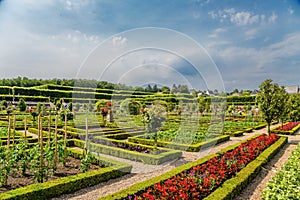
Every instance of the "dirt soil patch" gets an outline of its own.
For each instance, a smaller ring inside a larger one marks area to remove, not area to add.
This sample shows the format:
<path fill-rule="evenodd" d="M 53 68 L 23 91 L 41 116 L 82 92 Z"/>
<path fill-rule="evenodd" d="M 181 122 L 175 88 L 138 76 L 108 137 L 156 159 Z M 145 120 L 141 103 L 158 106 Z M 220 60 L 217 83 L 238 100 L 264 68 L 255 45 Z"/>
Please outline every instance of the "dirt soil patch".
<path fill-rule="evenodd" d="M 47 181 L 54 180 L 60 178 L 78 174 L 82 173 L 80 170 L 80 163 L 81 163 L 80 159 L 76 159 L 70 156 L 67 159 L 66 165 L 64 168 L 61 163 L 58 164 L 57 169 L 54 175 L 50 177 L 49 176 Z M 34 177 L 33 175 L 29 175 L 29 171 L 27 171 L 25 176 L 21 176 L 21 175 L 17 173 L 13 176 L 8 177 L 7 185 L 5 186 L 0 187 L 0 193 L 7 192 L 7 191 L 30 185 L 30 184 L 37 183 L 36 180 L 34 183 Z M 89 171 L 94 170 L 100 169 L 101 167 L 102 166 L 95 165 L 91 165 Z"/>

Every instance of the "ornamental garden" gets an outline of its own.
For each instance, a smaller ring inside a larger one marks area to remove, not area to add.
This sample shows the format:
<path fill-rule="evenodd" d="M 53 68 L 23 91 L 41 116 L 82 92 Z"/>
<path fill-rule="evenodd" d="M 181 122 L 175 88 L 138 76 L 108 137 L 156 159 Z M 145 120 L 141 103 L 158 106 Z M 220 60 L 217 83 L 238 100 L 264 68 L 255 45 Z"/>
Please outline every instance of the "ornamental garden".
<path fill-rule="evenodd" d="M 264 165 L 269 162 L 288 141 L 288 136 L 299 134 L 300 124 L 300 96 L 296 94 L 287 94 L 285 90 L 270 80 L 263 81 L 256 95 L 229 96 L 224 93 L 214 96 L 200 96 L 194 93 L 173 91 L 165 87 L 161 89 L 149 87 L 145 89 L 103 82 L 64 80 L 30 80 L 26 79 L 0 80 L 0 98 L 1 102 L 0 121 L 0 199 L 47 199 L 70 193 L 132 173 L 131 161 L 156 166 L 178 160 L 187 152 L 197 153 L 259 130 L 266 130 L 226 147 L 215 153 L 211 153 L 196 160 L 179 166 L 168 172 L 142 182 L 138 182 L 125 189 L 101 198 L 102 199 L 172 199 L 224 199 L 232 199 L 244 189 L 256 176 Z M 299 199 L 299 145 L 282 168 L 272 179 L 264 190 L 261 199 Z"/>

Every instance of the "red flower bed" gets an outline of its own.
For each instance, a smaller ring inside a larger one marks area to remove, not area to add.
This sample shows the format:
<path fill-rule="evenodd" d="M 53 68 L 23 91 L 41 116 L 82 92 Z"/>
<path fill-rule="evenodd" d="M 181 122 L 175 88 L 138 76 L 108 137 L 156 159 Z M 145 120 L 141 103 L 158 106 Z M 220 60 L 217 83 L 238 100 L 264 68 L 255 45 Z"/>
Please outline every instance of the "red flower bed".
<path fill-rule="evenodd" d="M 282 126 L 280 126 L 274 130 L 286 131 L 290 131 L 291 130 L 299 124 L 300 122 L 290 122 Z"/>
<path fill-rule="evenodd" d="M 124 199 L 133 199 L 137 200 L 142 199 L 148 199 L 152 200 L 159 199 L 178 199 L 182 200 L 195 199 L 202 199 L 207 196 L 218 187 L 226 180 L 232 177 L 249 163 L 255 159 L 262 151 L 279 139 L 279 136 L 272 134 L 270 136 L 262 135 L 256 138 L 243 143 L 234 149 L 223 154 L 217 157 L 215 157 L 203 164 L 194 167 L 168 179 L 151 186 L 141 193 L 139 191 L 137 194 L 129 196 Z"/>

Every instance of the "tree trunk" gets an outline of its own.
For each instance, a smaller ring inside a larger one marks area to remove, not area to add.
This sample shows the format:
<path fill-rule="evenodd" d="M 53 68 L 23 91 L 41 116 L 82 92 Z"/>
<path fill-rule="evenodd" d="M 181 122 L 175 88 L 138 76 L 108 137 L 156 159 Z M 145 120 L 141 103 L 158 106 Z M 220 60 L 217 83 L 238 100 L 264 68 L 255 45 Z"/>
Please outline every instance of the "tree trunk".
<path fill-rule="evenodd" d="M 268 135 L 270 135 L 270 124 L 272 123 L 268 122 L 267 121 L 268 131 Z"/>

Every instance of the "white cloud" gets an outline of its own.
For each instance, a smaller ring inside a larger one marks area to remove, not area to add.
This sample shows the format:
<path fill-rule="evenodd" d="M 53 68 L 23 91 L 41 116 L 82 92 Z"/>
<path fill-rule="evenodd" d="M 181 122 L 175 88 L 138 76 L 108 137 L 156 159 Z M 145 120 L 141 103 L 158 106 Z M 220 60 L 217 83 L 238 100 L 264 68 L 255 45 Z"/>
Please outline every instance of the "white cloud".
<path fill-rule="evenodd" d="M 227 29 L 223 28 L 218 28 L 214 30 L 213 33 L 208 36 L 208 37 L 212 38 L 216 38 L 220 36 L 219 35 L 227 31 Z"/>
<path fill-rule="evenodd" d="M 241 26 L 256 24 L 260 22 L 264 22 L 266 17 L 264 14 L 260 15 L 258 14 L 254 14 L 250 12 L 246 11 L 237 11 L 233 8 L 229 8 L 225 9 L 216 11 L 209 11 L 208 13 L 211 17 L 213 19 L 219 19 L 222 23 L 226 21 L 229 21 L 234 24 Z M 278 17 L 275 13 L 276 12 L 272 12 L 272 14 L 268 19 L 269 23 L 274 23 Z"/>
<path fill-rule="evenodd" d="M 245 34 L 247 37 L 247 39 L 251 39 L 254 38 L 255 34 L 256 36 L 258 32 L 258 29 L 250 29 L 246 31 Z"/>
<path fill-rule="evenodd" d="M 269 22 L 271 23 L 275 23 L 275 22 L 278 17 L 275 13 L 276 12 L 272 12 L 272 14 L 268 19 Z"/>
<path fill-rule="evenodd" d="M 298 55 L 300 51 L 300 32 L 296 33 L 287 35 L 284 39 L 278 42 L 262 48 L 258 49 L 253 48 L 235 47 L 230 47 L 223 49 L 218 52 L 221 57 L 225 60 L 225 62 L 229 63 L 234 66 L 237 66 L 242 64 L 244 68 L 253 69 L 255 66 L 259 70 L 263 68 L 268 68 L 278 64 L 277 61 L 287 59 L 294 56 Z"/>
<path fill-rule="evenodd" d="M 117 46 L 118 45 L 125 45 L 127 41 L 127 38 L 125 37 L 120 36 L 116 36 L 112 38 L 112 41 L 113 45 Z"/>

